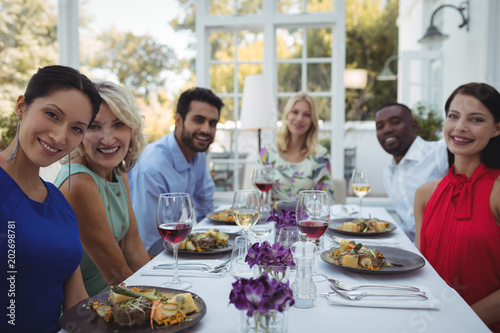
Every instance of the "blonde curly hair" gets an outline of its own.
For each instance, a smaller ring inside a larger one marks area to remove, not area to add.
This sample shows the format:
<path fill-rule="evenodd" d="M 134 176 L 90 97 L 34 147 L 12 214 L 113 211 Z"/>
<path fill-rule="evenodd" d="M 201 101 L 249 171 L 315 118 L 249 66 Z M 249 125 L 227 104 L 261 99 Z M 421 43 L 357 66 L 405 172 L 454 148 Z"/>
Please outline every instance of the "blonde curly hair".
<path fill-rule="evenodd" d="M 318 120 L 318 116 L 314 99 L 311 96 L 304 92 L 299 92 L 289 99 L 286 104 L 283 111 L 283 118 L 281 127 L 278 130 L 276 136 L 276 144 L 279 151 L 287 152 L 290 141 L 290 132 L 288 128 L 288 115 L 292 110 L 294 105 L 299 101 L 304 101 L 309 104 L 311 111 L 311 118 L 312 122 L 307 134 L 303 147 L 301 147 L 301 152 L 308 156 L 313 155 L 316 151 L 319 143 L 318 134 L 319 129 Z"/>
<path fill-rule="evenodd" d="M 131 128 L 131 138 L 128 150 L 122 162 L 113 169 L 118 174 L 129 171 L 135 164 L 144 150 L 146 144 L 146 140 L 143 133 L 144 119 L 140 112 L 139 108 L 134 96 L 131 91 L 114 83 L 107 81 L 97 81 L 93 83 L 103 100 L 103 103 L 107 104 L 113 114 L 127 126 Z M 85 156 L 85 149 L 82 142 L 72 153 L 71 159 L 80 156 Z M 63 163 L 68 163 L 66 159 Z"/>

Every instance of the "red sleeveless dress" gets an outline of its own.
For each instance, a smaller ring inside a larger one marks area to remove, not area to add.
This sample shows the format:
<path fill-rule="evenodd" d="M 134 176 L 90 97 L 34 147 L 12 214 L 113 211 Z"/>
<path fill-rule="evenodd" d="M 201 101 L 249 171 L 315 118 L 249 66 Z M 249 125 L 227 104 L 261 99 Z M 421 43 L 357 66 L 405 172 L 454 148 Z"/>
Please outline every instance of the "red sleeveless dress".
<path fill-rule="evenodd" d="M 471 305 L 500 288 L 500 226 L 495 220 L 490 207 L 490 196 L 494 181 L 500 174 L 500 169 L 489 169 L 481 163 L 476 169 L 470 179 L 462 174 L 455 174 L 453 165 L 439 184 L 425 207 L 421 232 L 421 252 L 442 278 L 463 297 L 466 302 Z M 500 332 L 500 321 L 489 327 L 496 332 Z"/>

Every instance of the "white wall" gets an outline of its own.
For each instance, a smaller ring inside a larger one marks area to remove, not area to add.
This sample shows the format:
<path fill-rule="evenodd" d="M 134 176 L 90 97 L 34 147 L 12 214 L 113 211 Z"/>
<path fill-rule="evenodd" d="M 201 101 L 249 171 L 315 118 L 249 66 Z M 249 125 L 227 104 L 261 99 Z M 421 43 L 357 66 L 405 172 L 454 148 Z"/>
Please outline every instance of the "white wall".
<path fill-rule="evenodd" d="M 497 60 L 500 56 L 500 24 L 497 20 L 500 16 L 500 5 L 498 0 L 470 0 L 470 15 L 469 32 L 465 28 L 459 29 L 458 25 L 462 22 L 461 14 L 454 8 L 444 8 L 439 11 L 441 18 L 436 17 L 436 25 L 444 35 L 449 35 L 448 39 L 444 40 L 438 49 L 442 55 L 442 83 L 440 103 L 442 106 L 450 94 L 459 85 L 470 82 L 485 82 L 500 90 L 500 67 Z M 400 2 L 398 22 L 399 32 L 399 55 L 409 52 L 427 51 L 426 46 L 417 42 L 423 36 L 430 23 L 432 13 L 440 4 L 449 4 L 459 7 L 464 0 L 448 0 L 444 1 L 424 0 L 409 0 Z M 411 75 L 411 71 L 400 68 L 402 64 L 400 61 L 398 93 L 401 97 L 404 86 L 419 79 Z M 409 103 L 410 95 L 400 102 Z M 409 73 L 410 77 L 403 77 L 404 73 Z"/>

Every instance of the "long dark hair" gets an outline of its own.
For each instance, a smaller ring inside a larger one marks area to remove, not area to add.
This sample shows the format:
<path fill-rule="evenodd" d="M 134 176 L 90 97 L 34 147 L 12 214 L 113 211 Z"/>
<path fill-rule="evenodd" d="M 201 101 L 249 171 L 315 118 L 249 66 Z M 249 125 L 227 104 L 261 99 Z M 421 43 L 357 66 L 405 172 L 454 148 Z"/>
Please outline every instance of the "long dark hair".
<path fill-rule="evenodd" d="M 493 87 L 484 83 L 469 83 L 460 86 L 450 95 L 445 104 L 445 113 L 447 116 L 452 100 L 459 94 L 466 95 L 474 97 L 480 101 L 490 112 L 493 115 L 495 124 L 496 123 L 500 122 L 500 93 Z M 480 156 L 481 162 L 485 164 L 488 168 L 499 169 L 500 167 L 500 136 L 497 136 L 490 139 L 486 147 L 481 151 Z"/>
<path fill-rule="evenodd" d="M 99 110 L 102 100 L 102 99 L 94 85 L 87 77 L 71 67 L 56 65 L 40 68 L 38 70 L 31 78 L 28 84 L 24 95 L 26 105 L 29 106 L 36 98 L 45 97 L 56 91 L 63 90 L 76 89 L 89 97 L 92 107 L 92 117 L 89 124 L 91 124 Z"/>

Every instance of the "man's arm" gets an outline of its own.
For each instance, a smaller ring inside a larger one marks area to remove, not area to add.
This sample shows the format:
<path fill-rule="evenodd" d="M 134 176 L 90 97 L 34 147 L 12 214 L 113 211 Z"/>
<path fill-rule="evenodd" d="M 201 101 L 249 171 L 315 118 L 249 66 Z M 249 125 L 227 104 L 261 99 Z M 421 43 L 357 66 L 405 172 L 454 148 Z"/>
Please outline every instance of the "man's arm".
<path fill-rule="evenodd" d="M 205 166 L 203 171 L 198 173 L 201 175 L 197 178 L 196 185 L 196 191 L 193 200 L 193 202 L 196 214 L 197 220 L 201 221 L 206 215 L 214 210 L 214 197 L 215 185 L 208 169 L 209 168 Z M 206 165 L 206 161 L 204 158 L 203 165 Z"/>
<path fill-rule="evenodd" d="M 135 168 L 128 174 L 129 178 L 132 203 L 140 237 L 147 251 L 150 252 L 151 246 L 159 240 L 160 236 L 157 230 L 155 222 L 158 198 L 161 193 L 169 192 L 168 183 L 159 169 L 155 168 L 151 166 Z M 169 170 L 171 169 L 168 165 L 164 165 L 163 168 Z"/>

